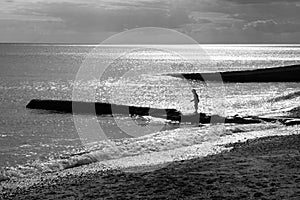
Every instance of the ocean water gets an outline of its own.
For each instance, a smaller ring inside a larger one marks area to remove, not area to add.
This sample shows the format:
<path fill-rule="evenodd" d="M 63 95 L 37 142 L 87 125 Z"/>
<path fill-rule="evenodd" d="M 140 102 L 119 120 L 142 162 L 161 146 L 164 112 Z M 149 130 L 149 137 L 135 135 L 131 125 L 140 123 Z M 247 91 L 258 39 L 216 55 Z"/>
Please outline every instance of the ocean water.
<path fill-rule="evenodd" d="M 300 63 L 300 45 L 205 45 L 197 46 L 193 45 L 163 46 L 115 46 L 46 44 L 0 44 L 0 96 L 1 100 L 0 109 L 0 167 L 31 170 L 53 170 L 75 166 L 79 155 L 89 154 L 94 156 L 99 160 L 104 160 L 147 153 L 164 151 L 202 143 L 207 140 L 207 131 L 209 127 L 196 128 L 191 124 L 173 124 L 161 119 L 149 118 L 137 118 L 133 119 L 128 116 L 98 116 L 97 119 L 107 138 L 115 142 L 113 147 L 108 140 L 88 142 L 89 132 L 84 135 L 79 135 L 72 115 L 38 110 L 29 110 L 24 107 L 32 99 L 50 99 L 73 100 L 72 92 L 75 87 L 83 94 L 75 100 L 88 101 L 93 100 L 112 103 L 160 108 L 175 108 L 184 113 L 192 113 L 193 109 L 191 88 L 195 88 L 200 96 L 199 111 L 211 114 L 217 113 L 225 116 L 242 115 L 263 115 L 300 106 L 299 83 L 206 83 L 186 80 L 167 76 L 166 73 L 221 71 L 243 70 L 291 65 Z M 84 67 L 87 71 L 86 76 L 96 75 L 90 79 L 78 79 L 78 71 Z M 255 126 L 250 130 L 265 129 L 265 126 Z M 292 98 L 283 98 L 291 93 L 296 93 Z M 96 161 L 89 157 L 88 161 L 81 160 L 81 163 Z M 284 97 L 279 101 L 272 101 L 277 97 Z M 235 127 L 230 125 L 229 129 L 234 133 Z M 95 91 L 94 95 L 89 94 L 91 88 Z M 136 128 L 131 128 L 133 121 Z M 97 75 L 103 70 L 102 76 Z M 73 161 L 66 164 L 66 160 Z M 119 127 L 121 122 L 123 128 Z"/>

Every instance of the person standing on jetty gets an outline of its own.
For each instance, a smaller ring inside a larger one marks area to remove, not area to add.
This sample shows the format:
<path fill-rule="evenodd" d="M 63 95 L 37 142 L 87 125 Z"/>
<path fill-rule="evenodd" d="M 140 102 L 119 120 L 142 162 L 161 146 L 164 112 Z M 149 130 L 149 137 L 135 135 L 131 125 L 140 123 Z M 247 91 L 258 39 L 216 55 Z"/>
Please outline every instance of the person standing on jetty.
<path fill-rule="evenodd" d="M 198 94 L 197 94 L 195 89 L 192 89 L 192 91 L 194 98 L 194 99 L 190 101 L 195 103 L 194 104 L 195 112 L 193 113 L 197 114 L 198 112 L 198 107 L 199 99 Z"/>

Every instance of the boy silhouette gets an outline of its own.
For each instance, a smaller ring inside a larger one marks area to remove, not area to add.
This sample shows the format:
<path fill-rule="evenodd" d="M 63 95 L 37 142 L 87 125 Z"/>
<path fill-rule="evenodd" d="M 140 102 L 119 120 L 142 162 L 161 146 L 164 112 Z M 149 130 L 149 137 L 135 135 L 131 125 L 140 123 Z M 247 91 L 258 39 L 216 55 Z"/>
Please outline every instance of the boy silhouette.
<path fill-rule="evenodd" d="M 192 89 L 193 96 L 194 96 L 193 100 L 190 101 L 195 103 L 194 104 L 195 112 L 193 113 L 198 113 L 198 107 L 199 99 L 198 94 L 197 94 L 195 89 Z"/>

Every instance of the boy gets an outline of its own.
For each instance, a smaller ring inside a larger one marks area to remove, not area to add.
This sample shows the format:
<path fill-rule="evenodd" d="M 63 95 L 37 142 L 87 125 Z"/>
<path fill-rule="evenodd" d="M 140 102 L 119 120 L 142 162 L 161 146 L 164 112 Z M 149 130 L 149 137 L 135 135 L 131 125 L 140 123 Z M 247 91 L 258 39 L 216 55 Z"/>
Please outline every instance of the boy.
<path fill-rule="evenodd" d="M 194 104 L 195 112 L 193 113 L 198 113 L 198 107 L 199 99 L 198 94 L 197 94 L 195 89 L 192 89 L 193 94 L 194 98 L 194 99 L 190 101 L 193 102 L 194 100 Z"/>

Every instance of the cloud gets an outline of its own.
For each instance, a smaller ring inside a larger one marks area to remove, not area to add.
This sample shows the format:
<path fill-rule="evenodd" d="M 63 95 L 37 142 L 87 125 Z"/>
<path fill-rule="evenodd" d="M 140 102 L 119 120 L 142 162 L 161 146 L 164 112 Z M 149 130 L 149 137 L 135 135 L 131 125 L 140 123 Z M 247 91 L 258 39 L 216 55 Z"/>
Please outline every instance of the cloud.
<path fill-rule="evenodd" d="M 234 18 L 242 19 L 249 22 L 257 20 L 268 20 L 273 19 L 277 21 L 291 21 L 298 22 L 300 17 L 300 8 L 292 4 L 279 3 L 277 4 L 250 4 L 242 5 L 238 4 L 231 6 L 231 13 Z"/>
<path fill-rule="evenodd" d="M 288 33 L 299 32 L 300 34 L 300 24 L 288 23 L 290 22 L 284 23 L 279 23 L 273 20 L 260 20 L 252 22 L 251 22 L 245 25 L 243 29 L 243 30 L 252 29 L 256 29 L 254 30 L 270 33 Z"/>
<path fill-rule="evenodd" d="M 227 1 L 239 4 L 265 4 L 280 3 L 295 3 L 299 1 L 297 0 L 283 0 L 285 1 L 279 0 L 225 0 Z"/>
<path fill-rule="evenodd" d="M 107 5 L 102 5 L 102 7 L 92 7 L 85 4 L 63 3 L 40 4 L 38 8 L 32 9 L 34 12 L 44 16 L 60 18 L 67 28 L 73 30 L 82 32 L 99 31 L 113 31 L 117 32 L 132 28 L 148 26 L 171 28 L 178 28 L 180 25 L 193 22 L 193 19 L 189 17 L 189 13 L 185 9 L 171 8 L 165 9 L 166 4 L 162 3 L 163 7 L 159 7 L 160 4 L 141 2 L 134 4 L 122 3 L 118 2 L 114 2 Z"/>
<path fill-rule="evenodd" d="M 37 37 L 42 40 L 52 41 L 83 42 L 91 42 L 95 40 L 99 41 L 98 36 L 103 39 L 112 34 L 139 27 L 163 27 L 177 30 L 187 34 L 202 42 L 208 43 L 216 43 L 214 42 L 226 43 L 230 42 L 237 43 L 242 43 L 246 42 L 257 43 L 266 41 L 271 42 L 300 41 L 300 33 L 298 37 L 297 34 L 300 30 L 299 24 L 300 14 L 300 9 L 298 0 L 289 0 L 285 1 L 277 0 L 177 0 L 129 0 L 127 1 L 117 0 L 29 0 L 25 1 L 19 0 L 8 0 L 0 2 L 0 28 L 1 40 L 17 40 L 18 36 L 23 40 L 36 40 L 30 37 Z M 26 37 L 21 34 L 26 32 Z"/>

